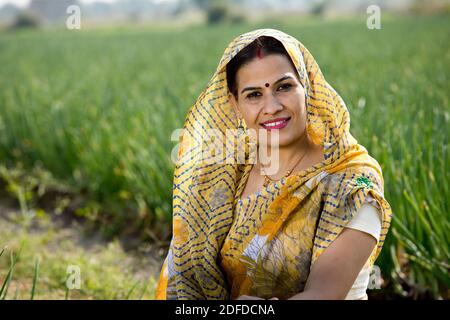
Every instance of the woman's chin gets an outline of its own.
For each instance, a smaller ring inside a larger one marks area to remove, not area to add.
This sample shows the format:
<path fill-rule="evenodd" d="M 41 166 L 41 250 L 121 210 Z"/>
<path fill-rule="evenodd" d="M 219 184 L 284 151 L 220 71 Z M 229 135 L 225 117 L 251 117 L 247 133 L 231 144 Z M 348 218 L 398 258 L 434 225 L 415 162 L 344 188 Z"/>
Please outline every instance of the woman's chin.
<path fill-rule="evenodd" d="M 265 146 L 268 148 L 282 148 L 287 146 L 291 144 L 292 143 L 291 139 L 290 139 L 283 137 L 280 136 L 279 142 L 274 144 L 273 145 L 270 141 L 270 137 L 267 142 L 268 143 L 259 143 L 260 146 Z"/>

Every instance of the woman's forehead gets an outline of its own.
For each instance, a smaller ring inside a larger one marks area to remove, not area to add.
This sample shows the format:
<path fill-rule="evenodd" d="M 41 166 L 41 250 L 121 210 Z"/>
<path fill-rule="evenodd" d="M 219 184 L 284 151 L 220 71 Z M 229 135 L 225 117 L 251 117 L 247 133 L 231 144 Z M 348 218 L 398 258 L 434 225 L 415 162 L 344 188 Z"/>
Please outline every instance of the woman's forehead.
<path fill-rule="evenodd" d="M 296 77 L 296 71 L 293 67 L 288 58 L 282 55 L 269 55 L 258 59 L 254 59 L 240 68 L 237 73 L 237 80 L 240 85 L 251 83 L 256 86 L 262 86 L 266 83 L 272 84 L 274 82 L 285 76 L 289 76 Z"/>

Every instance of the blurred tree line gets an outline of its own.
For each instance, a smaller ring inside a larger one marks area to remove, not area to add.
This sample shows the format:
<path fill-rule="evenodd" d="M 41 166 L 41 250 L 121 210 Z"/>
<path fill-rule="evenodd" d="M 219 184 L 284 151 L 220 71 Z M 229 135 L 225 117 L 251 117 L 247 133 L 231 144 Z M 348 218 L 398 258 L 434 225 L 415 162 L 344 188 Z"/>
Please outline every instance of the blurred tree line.
<path fill-rule="evenodd" d="M 239 23 L 244 21 L 245 19 L 244 15 L 238 13 L 233 11 L 230 5 L 230 2 L 223 0 L 193 0 L 195 4 L 199 9 L 203 10 L 206 14 L 208 24 L 215 24 L 223 22 Z M 236 3 L 236 1 L 231 1 L 231 3 Z"/>

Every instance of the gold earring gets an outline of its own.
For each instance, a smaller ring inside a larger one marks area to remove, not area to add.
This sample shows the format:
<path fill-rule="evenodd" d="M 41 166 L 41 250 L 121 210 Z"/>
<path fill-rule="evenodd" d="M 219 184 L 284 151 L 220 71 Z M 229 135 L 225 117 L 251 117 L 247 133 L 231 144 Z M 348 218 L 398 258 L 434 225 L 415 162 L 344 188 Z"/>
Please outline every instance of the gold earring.
<path fill-rule="evenodd" d="M 240 136 L 245 133 L 244 123 L 243 123 L 244 121 L 242 117 L 240 116 L 238 116 L 238 135 Z"/>

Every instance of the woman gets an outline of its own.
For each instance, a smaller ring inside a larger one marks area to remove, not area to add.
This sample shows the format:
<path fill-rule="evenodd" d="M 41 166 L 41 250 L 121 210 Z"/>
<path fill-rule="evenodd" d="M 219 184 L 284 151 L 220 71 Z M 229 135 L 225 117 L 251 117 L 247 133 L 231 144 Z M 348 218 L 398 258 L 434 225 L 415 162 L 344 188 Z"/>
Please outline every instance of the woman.
<path fill-rule="evenodd" d="M 173 205 L 173 236 L 168 254 L 163 264 L 155 299 L 365 299 L 370 270 L 380 252 L 391 221 L 391 209 L 383 194 L 383 179 L 380 166 L 349 132 L 350 123 L 349 114 L 343 100 L 325 80 L 314 58 L 298 40 L 278 30 L 260 29 L 242 35 L 233 40 L 226 49 L 214 75 L 196 102 L 188 112 L 174 176 Z M 220 132 L 229 141 L 228 130 L 238 128 L 237 153 L 233 153 L 232 161 L 204 162 L 204 141 L 213 141 L 211 132 Z M 275 170 L 267 165 L 266 153 L 271 160 L 276 153 Z M 244 150 L 245 157 L 242 164 L 239 157 L 239 150 Z M 252 143 L 256 143 L 258 152 L 253 152 Z"/>

